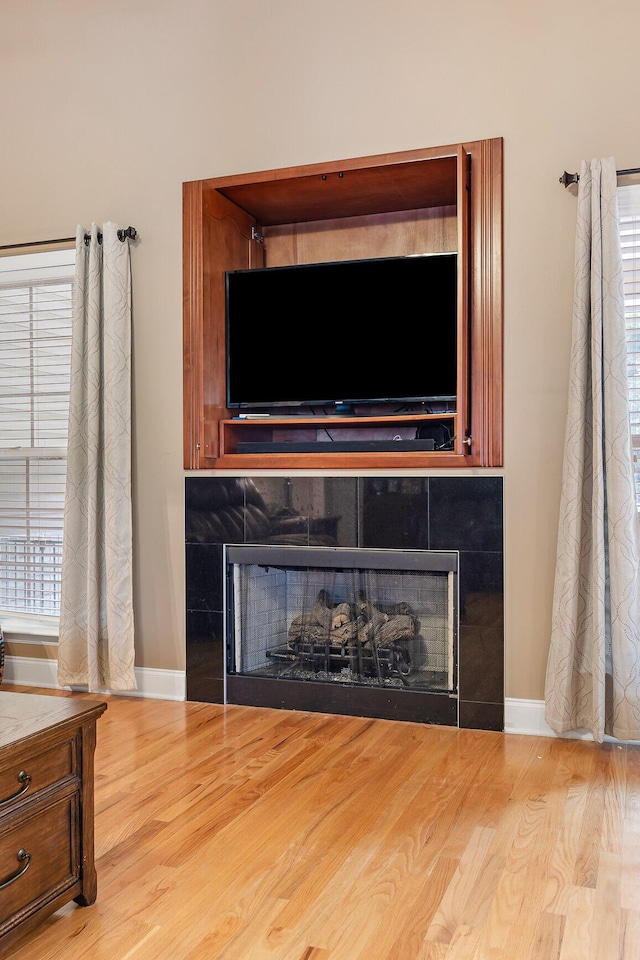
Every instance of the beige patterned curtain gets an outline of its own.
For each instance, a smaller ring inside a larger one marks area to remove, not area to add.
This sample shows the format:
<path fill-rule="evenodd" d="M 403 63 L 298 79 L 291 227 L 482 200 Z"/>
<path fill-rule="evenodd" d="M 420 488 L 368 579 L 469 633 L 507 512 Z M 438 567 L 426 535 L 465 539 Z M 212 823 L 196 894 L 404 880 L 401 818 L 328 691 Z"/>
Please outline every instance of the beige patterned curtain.
<path fill-rule="evenodd" d="M 108 222 L 99 230 L 95 223 L 89 231 L 77 228 L 67 476 L 63 540 L 61 606 L 58 651 L 58 682 L 64 686 L 81 686 L 95 692 L 102 690 L 126 691 L 135 689 L 132 572 L 131 451 L 131 284 L 129 243 L 118 238 L 118 225 Z"/>
<path fill-rule="evenodd" d="M 551 639 L 546 678 L 546 720 L 557 733 L 588 729 L 599 742 L 607 735 L 620 739 L 640 739 L 640 558 L 628 405 L 627 362 L 615 161 L 611 158 L 582 163 L 579 181 L 569 402 L 566 430 Z"/>

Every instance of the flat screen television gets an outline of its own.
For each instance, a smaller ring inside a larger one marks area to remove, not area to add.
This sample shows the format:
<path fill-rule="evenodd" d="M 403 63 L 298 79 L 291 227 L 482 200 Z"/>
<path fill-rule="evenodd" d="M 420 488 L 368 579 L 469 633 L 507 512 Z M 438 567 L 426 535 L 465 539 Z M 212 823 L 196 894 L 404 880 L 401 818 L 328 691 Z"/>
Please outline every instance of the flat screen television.
<path fill-rule="evenodd" d="M 354 404 L 423 402 L 455 400 L 457 364 L 457 254 L 440 254 L 343 261 L 229 271 L 226 275 L 227 406 L 231 408 L 313 405 L 349 410 Z"/>

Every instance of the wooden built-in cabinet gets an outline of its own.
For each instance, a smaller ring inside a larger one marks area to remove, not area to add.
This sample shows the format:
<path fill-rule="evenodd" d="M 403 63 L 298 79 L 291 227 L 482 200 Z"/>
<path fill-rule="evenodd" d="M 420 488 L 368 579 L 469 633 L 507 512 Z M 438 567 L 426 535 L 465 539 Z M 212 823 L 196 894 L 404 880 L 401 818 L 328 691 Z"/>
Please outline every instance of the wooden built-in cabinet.
<path fill-rule="evenodd" d="M 495 139 L 184 183 L 184 464 L 186 469 L 411 468 L 502 465 L 502 139 Z M 225 270 L 426 253 L 458 252 L 458 323 L 457 394 L 454 410 L 430 414 L 414 409 L 397 414 L 397 405 L 379 406 L 353 418 L 303 415 L 286 417 L 276 409 L 264 421 L 235 419 L 225 405 Z M 385 439 L 404 427 L 415 435 L 421 424 L 453 417 L 454 449 L 434 452 L 416 449 L 363 452 L 336 452 L 327 438 Z M 317 442 L 317 449 L 299 453 L 281 452 L 284 441 Z M 244 443 L 258 442 L 267 452 L 243 452 Z M 268 449 L 272 442 L 279 452 Z"/>

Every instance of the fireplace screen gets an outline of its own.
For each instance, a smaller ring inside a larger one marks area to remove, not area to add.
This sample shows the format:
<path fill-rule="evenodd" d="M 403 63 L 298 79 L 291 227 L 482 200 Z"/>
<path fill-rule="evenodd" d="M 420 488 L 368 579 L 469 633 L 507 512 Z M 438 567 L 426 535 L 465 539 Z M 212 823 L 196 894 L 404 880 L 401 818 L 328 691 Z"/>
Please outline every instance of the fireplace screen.
<path fill-rule="evenodd" d="M 457 552 L 361 550 L 343 548 L 244 546 L 227 546 L 227 668 L 229 673 L 246 676 L 364 686 L 389 687 L 411 690 L 451 691 L 455 690 L 455 656 L 457 636 Z"/>

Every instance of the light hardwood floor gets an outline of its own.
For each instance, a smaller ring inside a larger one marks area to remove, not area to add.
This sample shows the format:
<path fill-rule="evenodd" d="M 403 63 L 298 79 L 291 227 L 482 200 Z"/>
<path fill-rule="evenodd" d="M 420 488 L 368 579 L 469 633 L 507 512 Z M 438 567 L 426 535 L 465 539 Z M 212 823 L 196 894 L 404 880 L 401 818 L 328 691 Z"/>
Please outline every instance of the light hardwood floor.
<path fill-rule="evenodd" d="M 385 721 L 230 706 L 93 696 L 109 703 L 99 723 L 96 759 L 96 845 L 99 900 L 90 908 L 68 905 L 3 955 L 3 960 L 421 960 L 636 960 L 640 957 L 640 747 L 520 736 Z"/>

